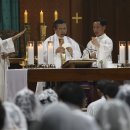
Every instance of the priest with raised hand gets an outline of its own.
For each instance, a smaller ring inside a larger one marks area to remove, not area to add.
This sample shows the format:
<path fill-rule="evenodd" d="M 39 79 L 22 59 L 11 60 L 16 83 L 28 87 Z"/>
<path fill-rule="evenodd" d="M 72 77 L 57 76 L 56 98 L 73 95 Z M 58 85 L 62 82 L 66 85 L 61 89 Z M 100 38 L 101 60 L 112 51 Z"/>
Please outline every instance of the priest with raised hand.
<path fill-rule="evenodd" d="M 26 30 L 26 29 L 22 31 L 16 35 L 10 38 L 3 40 L 0 38 L 0 100 L 4 101 L 5 100 L 6 90 L 5 92 L 6 87 L 5 89 L 6 86 L 5 83 L 6 79 L 5 77 L 6 71 L 8 67 L 8 62 L 9 64 L 8 59 L 8 55 L 11 53 L 15 52 L 14 43 L 15 40 L 17 39 L 22 35 L 23 35 Z"/>
<path fill-rule="evenodd" d="M 99 62 L 102 61 L 104 63 L 108 62 L 106 61 L 111 61 L 112 63 L 112 53 L 111 55 L 113 48 L 113 43 L 112 41 L 105 33 L 106 28 L 107 24 L 107 20 L 101 18 L 96 20 L 93 23 L 93 31 L 95 35 L 95 37 L 92 37 L 92 38 L 87 45 L 86 50 L 85 48 L 83 56 L 86 57 L 84 56 L 88 54 L 89 51 L 89 58 L 93 58 L 98 60 Z"/>
<path fill-rule="evenodd" d="M 81 51 L 78 43 L 71 38 L 65 35 L 67 35 L 67 26 L 66 22 L 61 19 L 56 20 L 53 24 L 53 26 L 55 34 L 46 39 L 43 43 L 44 55 L 44 60 L 46 64 L 47 62 L 47 53 L 48 41 L 52 41 L 54 45 L 54 63 L 58 69 L 59 67 L 60 69 L 62 62 L 61 64 L 57 64 L 57 62 L 59 62 L 58 58 L 59 59 L 61 55 L 61 54 L 65 54 L 66 59 L 64 60 L 66 61 L 72 59 L 79 59 L 81 56 Z"/>

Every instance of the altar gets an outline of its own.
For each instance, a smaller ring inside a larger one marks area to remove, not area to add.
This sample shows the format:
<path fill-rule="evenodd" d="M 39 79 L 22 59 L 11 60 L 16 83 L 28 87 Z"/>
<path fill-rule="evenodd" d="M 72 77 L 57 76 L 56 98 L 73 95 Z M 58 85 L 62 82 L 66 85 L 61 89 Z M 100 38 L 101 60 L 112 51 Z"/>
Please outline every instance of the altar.
<path fill-rule="evenodd" d="M 32 68 L 28 69 L 11 69 L 7 70 L 7 85 L 8 91 L 9 93 L 7 94 L 8 98 L 13 97 L 20 89 L 24 88 L 28 86 L 30 88 L 28 89 L 34 90 L 34 88 L 33 87 L 28 84 L 30 84 L 43 81 L 48 81 L 61 82 L 70 81 L 74 82 L 91 81 L 95 81 L 103 79 L 113 80 L 122 81 L 126 80 L 130 80 L 130 68 L 106 68 L 102 69 L 96 68 L 64 68 L 60 69 L 50 68 Z M 18 85 L 20 81 L 20 88 Z M 11 95 L 10 93 L 11 91 Z"/>
<path fill-rule="evenodd" d="M 86 81 L 90 80 L 95 81 L 103 79 L 114 80 L 122 81 L 125 80 L 130 80 L 130 68 L 63 68 L 61 69 L 28 69 L 28 84 L 29 82 L 46 81 L 54 81 L 58 82 L 65 81 Z"/>

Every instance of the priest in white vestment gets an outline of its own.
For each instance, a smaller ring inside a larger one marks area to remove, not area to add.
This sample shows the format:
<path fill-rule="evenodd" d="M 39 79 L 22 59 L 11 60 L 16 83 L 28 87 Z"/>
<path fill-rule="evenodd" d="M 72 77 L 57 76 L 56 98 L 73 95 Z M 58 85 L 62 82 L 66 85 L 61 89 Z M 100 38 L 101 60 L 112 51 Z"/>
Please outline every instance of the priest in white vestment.
<path fill-rule="evenodd" d="M 61 54 L 65 54 L 66 56 L 64 57 L 66 57 L 65 61 L 75 59 L 73 60 L 80 59 L 81 57 L 81 51 L 79 45 L 76 41 L 71 38 L 67 36 L 66 37 L 67 31 L 67 27 L 66 22 L 60 19 L 59 19 L 54 22 L 53 26 L 55 33 L 55 34 L 46 39 L 43 43 L 44 57 L 44 63 L 46 64 L 49 62 L 47 61 L 48 53 L 47 55 L 48 49 L 48 42 L 51 41 L 53 42 L 54 48 L 54 63 L 56 67 L 57 68 L 61 68 L 62 62 Z M 45 82 L 38 82 L 37 85 L 36 89 L 36 93 L 38 93 L 42 92 L 43 88 L 44 85 L 45 87 Z"/>
<path fill-rule="evenodd" d="M 67 36 L 66 37 L 67 31 L 67 26 L 65 21 L 58 19 L 60 20 L 56 20 L 53 25 L 55 33 L 55 34 L 46 39 L 43 43 L 44 55 L 44 60 L 46 64 L 47 62 L 47 55 L 48 41 L 52 41 L 54 46 L 54 63 L 58 69 L 59 68 L 60 68 L 62 63 L 60 63 L 60 54 L 65 53 L 66 57 L 66 61 L 68 60 L 75 59 L 79 59 L 81 56 L 81 51 L 78 43 L 71 38 Z"/>
<path fill-rule="evenodd" d="M 3 100 L 1 101 L 5 100 L 6 93 L 5 89 L 6 89 L 5 83 L 6 77 L 5 79 L 6 70 L 8 67 L 9 63 L 8 58 L 8 54 L 13 53 L 11 52 L 15 52 L 14 43 L 13 41 L 21 36 L 25 31 L 25 30 L 16 35 L 11 38 L 9 38 L 5 40 L 2 40 L 0 37 L 0 100 Z"/>
<path fill-rule="evenodd" d="M 111 55 L 113 48 L 113 43 L 111 39 L 105 34 L 106 27 L 107 25 L 107 21 L 104 19 L 101 19 L 94 21 L 93 26 L 93 31 L 96 37 L 92 37 L 92 38 L 87 45 L 86 50 L 85 48 L 83 56 L 86 57 L 88 56 L 86 56 L 88 53 L 89 51 L 89 58 L 93 58 L 98 60 L 99 62 L 102 61 L 104 62 L 102 63 L 105 63 L 109 61 L 110 62 L 112 62 L 112 53 Z"/>

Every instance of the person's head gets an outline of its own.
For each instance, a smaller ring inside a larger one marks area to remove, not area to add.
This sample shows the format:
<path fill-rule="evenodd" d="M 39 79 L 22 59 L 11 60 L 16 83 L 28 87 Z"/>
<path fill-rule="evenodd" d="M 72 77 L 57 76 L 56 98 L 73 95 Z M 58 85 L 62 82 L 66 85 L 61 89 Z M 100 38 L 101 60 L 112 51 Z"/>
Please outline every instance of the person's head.
<path fill-rule="evenodd" d="M 117 94 L 116 98 L 125 102 L 129 105 L 130 108 L 130 85 L 128 84 L 124 84 L 126 85 L 120 86 L 119 91 Z"/>
<path fill-rule="evenodd" d="M 67 83 L 63 85 L 60 90 L 59 95 L 59 99 L 64 102 L 67 103 L 74 105 L 78 107 L 83 107 L 83 105 L 85 98 L 85 93 L 82 88 L 83 87 L 79 87 L 81 86 L 75 83 Z"/>
<path fill-rule="evenodd" d="M 1 112 L 0 119 L 0 130 L 2 129 L 5 123 L 5 117 L 6 115 L 5 110 L 0 100 L 0 114 Z"/>
<path fill-rule="evenodd" d="M 13 103 L 8 102 L 4 102 L 3 105 L 6 113 L 5 122 L 3 130 L 11 130 L 15 129 L 20 130 L 27 130 L 27 123 L 24 115 L 20 109 Z"/>
<path fill-rule="evenodd" d="M 42 129 L 47 130 L 68 130 L 71 124 L 71 116 L 72 118 L 71 114 L 72 114 L 70 110 L 66 104 L 59 102 L 55 103 L 53 103 L 45 107 L 43 112 L 41 121 L 34 127 L 34 130 L 44 130 Z"/>
<path fill-rule="evenodd" d="M 38 100 L 36 98 L 34 94 L 31 90 L 27 89 L 24 89 L 22 90 L 17 93 L 14 101 L 17 106 L 21 109 L 25 116 L 27 120 L 27 121 L 31 122 L 29 121 L 37 120 L 38 116 L 37 118 L 38 109 L 40 112 L 40 104 Z"/>
<path fill-rule="evenodd" d="M 96 116 L 96 120 L 99 125 L 100 126 L 102 130 L 130 130 L 130 111 L 126 103 L 122 102 L 118 100 L 110 100 L 108 101 L 107 101 L 105 105 L 102 105 L 98 112 Z"/>
<path fill-rule="evenodd" d="M 111 81 L 109 80 L 103 79 L 105 80 L 100 80 L 98 81 L 96 86 L 98 94 L 101 96 L 104 95 L 105 91 L 105 88 L 106 84 L 107 84 Z"/>
<path fill-rule="evenodd" d="M 55 33 L 59 36 L 57 37 L 61 37 L 61 38 L 65 36 L 67 33 L 67 26 L 66 22 L 61 19 L 56 20 L 53 24 L 53 26 Z"/>
<path fill-rule="evenodd" d="M 45 89 L 43 92 L 38 95 L 37 96 L 38 99 L 42 105 L 46 105 L 51 103 L 59 101 L 58 100 L 58 95 L 56 93 L 53 89 Z"/>
<path fill-rule="evenodd" d="M 111 80 L 106 84 L 104 92 L 104 95 L 106 99 L 114 99 L 116 96 L 118 92 L 119 88 L 119 83 L 115 81 Z"/>
<path fill-rule="evenodd" d="M 34 127 L 34 130 L 99 130 L 97 125 L 95 121 L 96 120 L 93 120 L 89 118 L 88 119 L 86 115 L 85 119 L 83 116 L 76 114 L 75 113 L 75 112 L 70 109 L 66 104 L 59 102 L 55 103 L 49 105 L 44 109 L 43 113 L 43 117 L 39 123 Z"/>
<path fill-rule="evenodd" d="M 96 20 L 93 22 L 93 31 L 94 33 L 97 37 L 102 35 L 102 33 L 103 35 L 106 29 L 107 24 L 107 20 L 101 18 Z"/>

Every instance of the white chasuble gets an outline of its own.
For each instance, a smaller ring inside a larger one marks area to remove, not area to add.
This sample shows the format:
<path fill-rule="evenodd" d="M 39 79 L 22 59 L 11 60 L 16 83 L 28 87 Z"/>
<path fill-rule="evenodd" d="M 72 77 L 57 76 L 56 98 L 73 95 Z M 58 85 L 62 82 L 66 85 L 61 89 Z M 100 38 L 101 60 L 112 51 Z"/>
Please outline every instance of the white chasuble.
<path fill-rule="evenodd" d="M 12 42 L 12 38 L 11 38 L 4 40 L 3 41 L 0 37 L 0 100 L 4 101 L 6 98 L 6 91 L 7 93 L 6 86 L 6 70 L 8 69 L 8 65 L 9 65 L 8 59 L 2 59 L 1 55 L 4 53 L 8 54 L 14 52 L 15 52 L 13 40 Z"/>
<path fill-rule="evenodd" d="M 75 59 L 75 60 L 80 58 L 81 57 L 81 53 L 78 43 L 69 37 L 65 36 L 63 38 L 64 43 L 63 46 L 64 48 L 71 47 L 73 51 L 72 57 L 71 58 L 69 51 L 68 53 L 67 49 L 65 49 L 66 57 L 66 61 L 71 59 Z M 59 60 L 59 54 L 56 54 L 56 49 L 60 46 L 59 44 L 59 40 L 57 34 L 55 34 L 46 39 L 43 43 L 44 57 L 44 62 L 47 63 L 47 53 L 48 41 L 52 41 L 54 44 L 53 43 L 54 49 L 54 63 L 58 69 L 59 68 L 61 67 L 61 63 L 59 66 L 57 63 Z"/>

